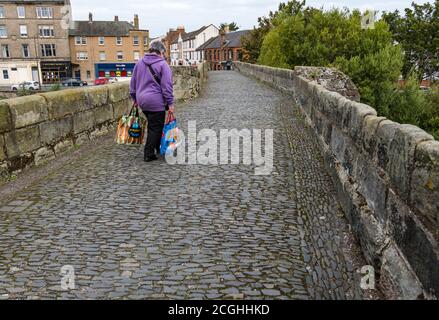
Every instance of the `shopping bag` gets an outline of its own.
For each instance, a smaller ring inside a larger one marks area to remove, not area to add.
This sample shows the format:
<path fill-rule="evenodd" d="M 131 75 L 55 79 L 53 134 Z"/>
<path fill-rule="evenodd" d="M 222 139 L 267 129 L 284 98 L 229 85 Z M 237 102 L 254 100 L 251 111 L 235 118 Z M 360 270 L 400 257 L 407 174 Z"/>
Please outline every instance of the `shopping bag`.
<path fill-rule="evenodd" d="M 138 107 L 134 105 L 133 106 L 129 114 L 122 116 L 118 123 L 116 138 L 116 143 L 123 145 L 142 145 L 145 139 L 146 119 L 140 117 Z"/>
<path fill-rule="evenodd" d="M 177 124 L 177 120 L 172 112 L 168 112 L 163 132 L 161 142 L 160 153 L 163 157 L 167 154 L 173 154 L 179 145 L 179 129 Z"/>

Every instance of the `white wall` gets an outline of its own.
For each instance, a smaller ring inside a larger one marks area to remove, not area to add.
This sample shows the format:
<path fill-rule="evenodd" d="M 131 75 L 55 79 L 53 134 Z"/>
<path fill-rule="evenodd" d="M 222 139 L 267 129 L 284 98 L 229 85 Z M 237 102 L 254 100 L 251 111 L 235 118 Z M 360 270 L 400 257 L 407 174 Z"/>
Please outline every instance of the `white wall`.
<path fill-rule="evenodd" d="M 32 81 L 32 67 L 38 67 L 37 62 L 25 61 L 10 61 L 6 62 L 0 62 L 0 86 L 9 86 L 20 83 L 26 81 Z M 8 71 L 9 79 L 4 79 L 3 69 Z M 16 71 L 12 71 L 13 67 L 17 69 Z M 39 79 L 34 79 L 37 81 Z M 39 72 L 40 74 L 40 69 Z"/>

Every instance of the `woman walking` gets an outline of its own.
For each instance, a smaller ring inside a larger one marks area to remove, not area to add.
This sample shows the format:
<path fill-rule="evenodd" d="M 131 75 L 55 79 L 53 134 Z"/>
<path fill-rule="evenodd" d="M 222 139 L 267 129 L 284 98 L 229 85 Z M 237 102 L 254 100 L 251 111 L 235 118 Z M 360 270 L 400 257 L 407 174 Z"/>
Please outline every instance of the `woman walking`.
<path fill-rule="evenodd" d="M 148 123 L 148 128 L 147 139 L 145 147 L 144 160 L 147 162 L 155 161 L 160 151 L 160 144 L 166 116 L 166 110 L 174 112 L 174 106 L 173 83 L 172 72 L 164 57 L 166 50 L 164 45 L 161 41 L 157 41 L 150 44 L 149 52 L 137 63 L 134 69 L 130 87 L 130 93 L 135 104 L 139 106 L 146 116 Z"/>

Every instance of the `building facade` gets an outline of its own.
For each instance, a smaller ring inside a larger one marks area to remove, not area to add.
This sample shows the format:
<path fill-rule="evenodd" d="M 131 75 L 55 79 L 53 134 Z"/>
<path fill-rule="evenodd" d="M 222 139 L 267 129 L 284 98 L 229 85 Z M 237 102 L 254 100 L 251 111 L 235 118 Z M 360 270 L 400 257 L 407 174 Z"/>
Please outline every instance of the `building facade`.
<path fill-rule="evenodd" d="M 233 62 L 244 60 L 245 52 L 242 47 L 241 40 L 244 37 L 249 34 L 249 30 L 238 31 L 234 32 L 229 32 L 225 31 L 221 31 L 219 35 L 210 39 L 204 44 L 196 49 L 197 51 L 202 52 L 203 60 L 209 62 L 209 70 L 226 70 L 231 69 Z"/>
<path fill-rule="evenodd" d="M 71 21 L 71 8 L 69 0 L 7 1 L 1 0 L 0 6 L 0 86 L 8 86 L 26 81 L 36 81 L 46 84 L 56 83 L 72 74 L 72 67 L 70 59 L 68 32 Z"/>
<path fill-rule="evenodd" d="M 219 29 L 215 26 L 211 24 L 211 25 L 203 27 L 195 31 L 187 33 L 183 32 L 179 33 L 175 40 L 171 43 L 170 47 L 170 55 L 171 65 L 175 65 L 196 66 L 204 60 L 203 51 L 197 51 L 196 49 L 206 43 L 210 39 L 219 35 Z"/>
<path fill-rule="evenodd" d="M 70 47 L 73 66 L 73 74 L 75 78 L 90 82 L 100 78 L 122 78 L 131 77 L 136 62 L 142 58 L 148 49 L 150 39 L 148 30 L 143 30 L 139 28 L 139 17 L 135 14 L 133 23 L 122 21 L 116 16 L 114 21 L 94 21 L 91 12 L 88 21 L 75 21 L 73 27 L 70 31 Z"/>

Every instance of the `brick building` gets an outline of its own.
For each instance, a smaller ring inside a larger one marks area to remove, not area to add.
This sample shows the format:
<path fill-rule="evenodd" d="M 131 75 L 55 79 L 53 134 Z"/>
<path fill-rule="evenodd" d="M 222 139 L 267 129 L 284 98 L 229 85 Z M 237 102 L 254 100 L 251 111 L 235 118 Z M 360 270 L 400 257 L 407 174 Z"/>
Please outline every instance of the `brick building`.
<path fill-rule="evenodd" d="M 48 84 L 57 82 L 61 79 L 72 75 L 72 69 L 70 58 L 68 31 L 71 20 L 71 8 L 69 0 L 46 0 L 32 1 L 26 0 L 14 1 L 0 0 L 0 86 L 7 86 L 25 81 L 37 81 Z"/>
<path fill-rule="evenodd" d="M 207 42 L 196 49 L 203 56 L 204 60 L 208 62 L 210 70 L 225 70 L 231 68 L 232 63 L 238 61 L 242 61 L 244 53 L 241 42 L 241 38 L 247 35 L 251 31 L 247 30 L 232 32 L 227 32 L 222 30 L 219 35 L 208 40 Z"/>
<path fill-rule="evenodd" d="M 74 21 L 73 27 L 70 31 L 70 46 L 72 61 L 74 63 L 73 72 L 75 78 L 90 82 L 96 79 L 101 78 L 115 77 L 120 78 L 131 77 L 135 64 L 138 60 L 142 59 L 149 46 L 149 30 L 144 30 L 139 28 L 139 19 L 138 15 L 134 15 L 134 22 L 119 21 L 118 15 L 113 21 L 93 21 L 93 17 L 90 12 L 88 21 Z"/>

